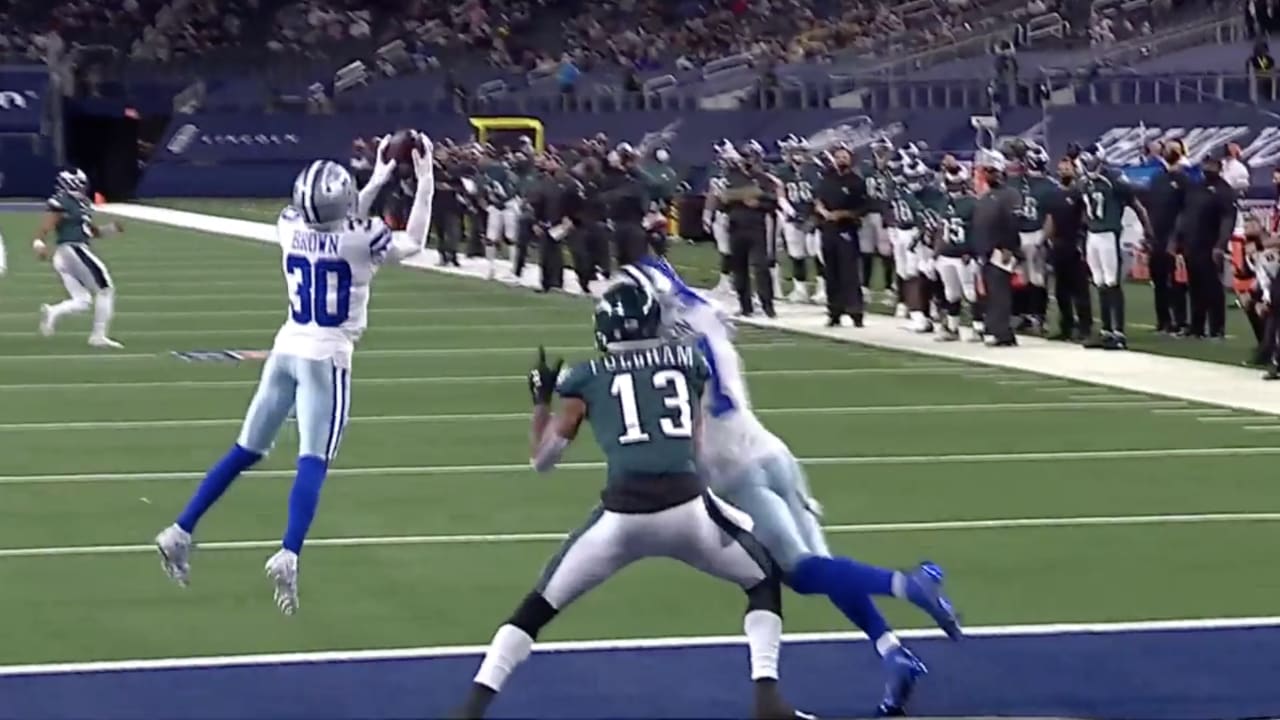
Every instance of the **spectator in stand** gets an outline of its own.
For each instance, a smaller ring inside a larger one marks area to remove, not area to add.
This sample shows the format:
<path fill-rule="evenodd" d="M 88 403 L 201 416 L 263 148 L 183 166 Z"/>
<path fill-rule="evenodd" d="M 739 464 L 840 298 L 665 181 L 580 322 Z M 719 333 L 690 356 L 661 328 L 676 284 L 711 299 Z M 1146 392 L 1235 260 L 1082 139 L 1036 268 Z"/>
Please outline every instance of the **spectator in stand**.
<path fill-rule="evenodd" d="M 1273 75 L 1275 67 L 1275 61 L 1269 51 L 1269 45 L 1265 39 L 1260 39 L 1254 43 L 1253 52 L 1247 62 L 1247 71 L 1254 80 L 1256 94 L 1254 98 L 1255 102 L 1270 102 L 1276 99 L 1276 89 Z"/>

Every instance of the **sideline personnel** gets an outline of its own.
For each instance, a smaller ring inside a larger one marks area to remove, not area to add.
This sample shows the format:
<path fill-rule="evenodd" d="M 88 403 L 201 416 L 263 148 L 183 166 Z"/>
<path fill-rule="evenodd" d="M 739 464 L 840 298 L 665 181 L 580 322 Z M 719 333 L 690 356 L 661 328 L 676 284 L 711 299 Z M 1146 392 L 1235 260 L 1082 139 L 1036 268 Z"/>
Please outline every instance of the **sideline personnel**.
<path fill-rule="evenodd" d="M 858 233 L 862 217 L 871 207 L 863 178 L 853 171 L 853 156 L 847 148 L 840 147 L 833 153 L 833 167 L 825 171 L 817 189 L 815 210 L 821 219 L 822 250 L 828 302 L 828 327 L 837 327 L 844 315 L 849 315 L 855 327 L 863 327 L 863 309 L 862 284 Z"/>

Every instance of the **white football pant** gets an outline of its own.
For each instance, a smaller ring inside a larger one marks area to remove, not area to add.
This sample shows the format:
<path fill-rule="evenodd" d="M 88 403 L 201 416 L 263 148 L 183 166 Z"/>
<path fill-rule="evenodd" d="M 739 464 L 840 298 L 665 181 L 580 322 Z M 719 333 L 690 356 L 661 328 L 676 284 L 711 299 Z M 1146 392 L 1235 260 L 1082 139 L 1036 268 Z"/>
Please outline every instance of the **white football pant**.
<path fill-rule="evenodd" d="M 1121 261 L 1120 239 L 1116 233 L 1108 232 L 1102 233 L 1088 232 L 1086 243 L 1086 259 L 1090 272 L 1093 284 L 1098 287 L 1118 286 L 1120 281 Z"/>
<path fill-rule="evenodd" d="M 107 267 L 85 243 L 64 243 L 57 246 L 52 256 L 52 264 L 68 293 L 68 299 L 49 307 L 48 320 L 52 326 L 63 316 L 85 312 L 93 305 L 95 310 L 92 337 L 106 337 L 114 312 L 114 286 Z"/>
<path fill-rule="evenodd" d="M 247 412 L 238 441 L 239 446 L 265 455 L 272 447 L 280 429 L 295 406 L 299 443 L 298 456 L 312 456 L 331 461 L 337 453 L 350 412 L 350 369 L 333 359 L 319 360 L 272 352 L 265 362 L 258 387 Z"/>

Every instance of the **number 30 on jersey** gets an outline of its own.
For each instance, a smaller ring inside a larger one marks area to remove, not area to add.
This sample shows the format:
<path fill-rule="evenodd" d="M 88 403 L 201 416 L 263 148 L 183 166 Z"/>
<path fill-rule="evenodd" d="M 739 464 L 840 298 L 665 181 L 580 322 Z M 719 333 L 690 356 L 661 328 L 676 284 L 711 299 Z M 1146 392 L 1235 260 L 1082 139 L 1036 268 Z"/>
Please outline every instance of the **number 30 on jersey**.
<path fill-rule="evenodd" d="M 303 255 L 287 255 L 285 269 L 290 295 L 290 310 L 293 321 L 303 325 L 312 324 L 328 328 L 341 326 L 348 318 L 350 307 L 350 294 L 352 283 L 352 272 L 350 266 L 345 260 L 333 258 L 318 259 L 313 262 Z"/>

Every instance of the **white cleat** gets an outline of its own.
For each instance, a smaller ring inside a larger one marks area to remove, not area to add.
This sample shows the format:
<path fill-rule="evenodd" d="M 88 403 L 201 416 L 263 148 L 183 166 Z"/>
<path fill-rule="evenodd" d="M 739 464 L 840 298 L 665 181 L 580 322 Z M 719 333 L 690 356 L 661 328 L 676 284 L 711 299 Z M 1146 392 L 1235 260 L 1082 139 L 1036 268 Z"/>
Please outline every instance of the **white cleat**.
<path fill-rule="evenodd" d="M 791 292 L 787 297 L 787 301 L 794 303 L 806 303 L 809 299 L 807 288 L 802 284 L 797 282 L 794 286 Z"/>
<path fill-rule="evenodd" d="M 267 576 L 274 583 L 274 600 L 280 611 L 286 615 L 294 615 L 299 607 L 298 590 L 298 556 L 293 552 L 286 549 L 281 549 L 267 561 L 265 568 Z"/>
<path fill-rule="evenodd" d="M 91 347 L 110 349 L 122 349 L 124 346 L 120 343 L 110 338 L 103 335 L 94 335 L 89 338 L 88 343 Z"/>
<path fill-rule="evenodd" d="M 53 336 L 55 331 L 53 315 L 51 306 L 43 303 L 40 307 L 40 317 L 39 330 L 40 334 L 46 337 Z"/>
<path fill-rule="evenodd" d="M 824 306 L 827 304 L 827 297 L 825 289 L 820 288 L 811 295 L 809 299 L 812 304 Z"/>
<path fill-rule="evenodd" d="M 895 310 L 894 317 L 900 319 L 909 317 L 909 311 L 907 305 L 904 303 L 897 303 Z"/>
<path fill-rule="evenodd" d="M 155 538 L 155 543 L 162 560 L 162 568 L 170 579 L 182 587 L 186 587 L 189 583 L 189 558 L 193 545 L 191 535 L 180 527 L 174 524 L 161 531 Z"/>

